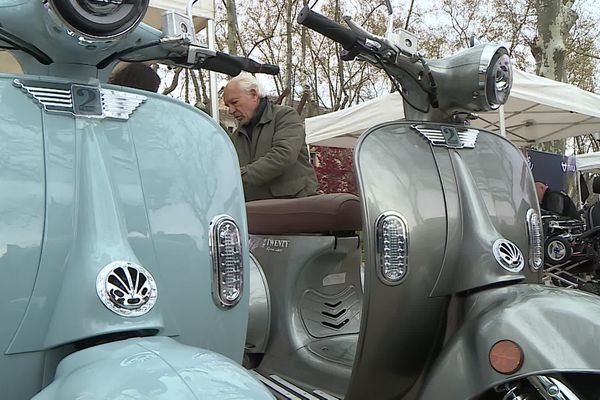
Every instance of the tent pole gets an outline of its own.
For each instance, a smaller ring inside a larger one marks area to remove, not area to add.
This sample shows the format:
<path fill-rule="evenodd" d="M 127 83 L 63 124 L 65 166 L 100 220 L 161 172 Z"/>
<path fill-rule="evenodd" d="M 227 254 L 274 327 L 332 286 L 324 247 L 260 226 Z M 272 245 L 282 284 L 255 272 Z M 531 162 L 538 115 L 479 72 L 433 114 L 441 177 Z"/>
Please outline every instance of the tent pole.
<path fill-rule="evenodd" d="M 209 71 L 210 93 L 210 104 L 211 114 L 212 118 L 219 124 L 218 94 L 216 75 L 214 71 Z M 207 21 L 208 46 L 210 50 L 215 50 L 216 46 L 215 33 L 215 26 L 214 19 L 212 18 Z"/>
<path fill-rule="evenodd" d="M 576 137 L 573 137 L 573 157 L 575 164 L 575 172 L 574 174 L 576 182 L 576 188 L 578 201 L 577 205 L 579 209 L 583 208 L 583 200 L 581 194 L 581 187 L 580 182 L 581 174 L 579 171 L 578 172 L 576 158 L 577 160 L 577 141 Z"/>
<path fill-rule="evenodd" d="M 500 134 L 502 137 L 506 137 L 505 115 L 504 109 L 504 105 L 501 105 L 498 109 L 499 120 L 500 130 Z"/>

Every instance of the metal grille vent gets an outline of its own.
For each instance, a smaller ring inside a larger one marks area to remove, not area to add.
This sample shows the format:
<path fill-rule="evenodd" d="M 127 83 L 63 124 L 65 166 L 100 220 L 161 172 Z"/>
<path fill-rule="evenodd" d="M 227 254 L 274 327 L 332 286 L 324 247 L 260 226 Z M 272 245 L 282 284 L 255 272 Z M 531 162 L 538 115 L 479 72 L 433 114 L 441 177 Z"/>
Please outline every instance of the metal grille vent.
<path fill-rule="evenodd" d="M 319 338 L 340 334 L 358 333 L 360 325 L 360 319 L 361 303 L 357 292 L 354 286 L 349 286 L 341 292 L 335 295 L 327 295 L 312 289 L 307 290 L 302 297 L 300 305 L 300 314 L 307 330 L 312 336 Z"/>
<path fill-rule="evenodd" d="M 453 127 L 434 125 L 413 125 L 412 128 L 414 129 L 425 138 L 434 146 L 442 146 L 450 148 L 474 148 L 477 140 L 479 131 L 476 129 Z"/>
<path fill-rule="evenodd" d="M 97 294 L 107 308 L 119 315 L 129 317 L 136 317 L 145 314 L 153 308 L 157 298 L 157 288 L 154 279 L 148 271 L 139 265 L 126 261 L 116 261 L 109 264 L 102 269 L 98 275 L 96 284 Z"/>
<path fill-rule="evenodd" d="M 524 258 L 519 248 L 513 243 L 505 239 L 498 239 L 493 245 L 493 253 L 498 264 L 507 271 L 514 272 L 520 272 L 524 266 Z"/>

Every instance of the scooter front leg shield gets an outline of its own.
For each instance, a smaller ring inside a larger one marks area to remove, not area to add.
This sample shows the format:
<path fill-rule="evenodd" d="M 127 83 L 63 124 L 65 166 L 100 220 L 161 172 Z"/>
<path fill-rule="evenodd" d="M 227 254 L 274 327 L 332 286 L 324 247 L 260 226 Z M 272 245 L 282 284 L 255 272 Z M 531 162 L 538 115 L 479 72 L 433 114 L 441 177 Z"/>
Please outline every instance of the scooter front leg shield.
<path fill-rule="evenodd" d="M 600 297 L 575 290 L 550 287 L 533 284 L 522 284 L 477 292 L 464 300 L 465 316 L 461 328 L 457 330 L 444 347 L 423 387 L 420 399 L 471 399 L 496 386 L 530 375 L 575 374 L 588 374 L 592 382 L 600 382 L 600 347 L 597 342 L 600 335 Z M 499 340 L 510 340 L 522 348 L 522 366 L 512 374 L 502 374 L 494 370 L 490 362 L 490 350 Z"/>
<path fill-rule="evenodd" d="M 32 399 L 36 400 L 55 400 L 78 399 L 94 400 L 121 399 L 167 399 L 171 400 L 226 399 L 274 399 L 267 389 L 238 364 L 229 359 L 214 352 L 180 344 L 172 339 L 164 337 L 152 337 L 148 338 L 138 338 L 104 344 L 77 352 L 67 357 L 59 364 L 54 381 Z"/>

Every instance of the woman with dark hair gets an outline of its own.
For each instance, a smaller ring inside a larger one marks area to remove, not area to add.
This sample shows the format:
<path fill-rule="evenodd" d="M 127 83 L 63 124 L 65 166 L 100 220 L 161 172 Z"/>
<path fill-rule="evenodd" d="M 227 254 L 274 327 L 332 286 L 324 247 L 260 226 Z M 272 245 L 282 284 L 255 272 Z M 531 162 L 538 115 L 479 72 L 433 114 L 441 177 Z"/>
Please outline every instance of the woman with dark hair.
<path fill-rule="evenodd" d="M 130 87 L 149 91 L 153 92 L 157 92 L 160 85 L 161 80 L 157 73 L 149 66 L 140 62 L 135 63 L 130 63 L 121 68 L 118 69 L 112 73 L 108 80 L 108 83 L 118 85 Z"/>

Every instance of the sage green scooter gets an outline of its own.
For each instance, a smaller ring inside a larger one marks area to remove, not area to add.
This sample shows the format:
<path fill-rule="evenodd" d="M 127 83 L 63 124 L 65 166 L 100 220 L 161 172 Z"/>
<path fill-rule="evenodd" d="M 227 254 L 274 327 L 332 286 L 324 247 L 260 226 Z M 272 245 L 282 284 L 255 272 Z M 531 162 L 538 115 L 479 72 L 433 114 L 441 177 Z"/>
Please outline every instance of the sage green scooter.
<path fill-rule="evenodd" d="M 244 199 L 235 152 L 226 133 L 203 112 L 167 96 L 106 84 L 106 78 L 117 62 L 155 60 L 176 67 L 212 69 L 235 75 L 243 70 L 277 73 L 277 68 L 210 50 L 196 41 L 190 14 L 164 13 L 162 32 L 140 23 L 148 7 L 148 0 L 114 1 L 78 0 L 0 0 L 0 48 L 12 52 L 25 74 L 19 75 L 0 74 L 0 400 L 162 399 L 273 399 L 268 390 L 241 366 L 248 312 L 247 271 L 242 267 L 249 261 L 239 239 L 246 235 Z"/>
<path fill-rule="evenodd" d="M 374 126 L 363 134 L 355 148 L 355 170 L 361 198 L 339 194 L 288 200 L 266 200 L 247 203 L 251 257 L 251 310 L 247 343 L 247 365 L 282 399 L 427 399 L 597 399 L 600 394 L 600 297 L 584 293 L 540 285 L 543 257 L 540 213 L 530 170 L 521 152 L 505 138 L 467 125 L 474 112 L 498 108 L 507 101 L 512 81 L 510 59 L 504 46 L 479 45 L 442 60 L 425 60 L 417 51 L 415 36 L 399 30 L 386 39 L 372 35 L 348 19 L 348 29 L 305 7 L 298 17 L 298 22 L 342 44 L 344 59 L 362 59 L 384 70 L 403 96 L 406 120 Z"/>

